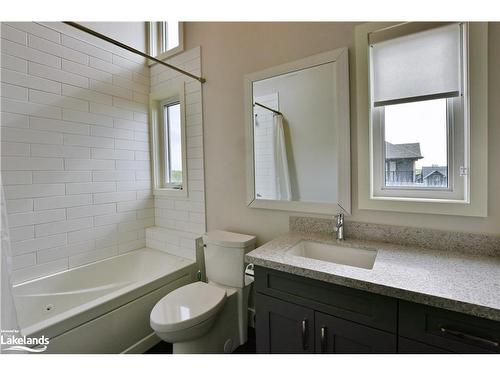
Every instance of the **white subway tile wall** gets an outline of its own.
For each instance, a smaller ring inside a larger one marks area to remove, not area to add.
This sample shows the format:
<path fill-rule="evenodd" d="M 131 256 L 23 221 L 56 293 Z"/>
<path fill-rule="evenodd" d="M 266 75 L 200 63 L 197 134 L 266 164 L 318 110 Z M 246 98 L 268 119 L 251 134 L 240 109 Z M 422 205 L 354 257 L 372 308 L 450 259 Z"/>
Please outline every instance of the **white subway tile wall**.
<path fill-rule="evenodd" d="M 154 225 L 154 204 L 151 188 L 148 124 L 148 100 L 150 76 L 147 67 L 135 56 L 99 41 L 95 43 L 87 36 L 69 29 L 61 23 L 8 22 L 1 24 L 1 134 L 2 180 L 5 190 L 13 254 L 13 279 L 17 283 L 56 272 L 146 246 L 145 229 Z"/>
<path fill-rule="evenodd" d="M 257 198 L 264 199 L 277 199 L 276 183 L 274 157 L 274 118 L 272 112 L 259 106 L 255 106 L 254 111 L 254 134 L 255 139 L 254 143 L 255 155 L 255 193 Z M 279 110 L 279 97 L 278 93 L 273 93 L 256 97 L 255 101 L 268 107 Z"/>
<path fill-rule="evenodd" d="M 205 197 L 204 186 L 203 153 L 202 98 L 201 86 L 199 82 L 184 76 L 174 71 L 155 64 L 151 69 L 151 91 L 153 92 L 163 86 L 176 85 L 185 81 L 186 109 L 187 155 L 188 185 L 188 197 L 176 198 L 156 195 L 154 209 L 156 227 L 147 229 L 146 233 L 147 245 L 149 247 L 167 251 L 175 255 L 195 259 L 196 251 L 195 239 L 201 236 L 206 231 L 205 216 Z M 201 60 L 200 48 L 197 47 L 180 54 L 167 61 L 196 75 L 201 75 Z"/>

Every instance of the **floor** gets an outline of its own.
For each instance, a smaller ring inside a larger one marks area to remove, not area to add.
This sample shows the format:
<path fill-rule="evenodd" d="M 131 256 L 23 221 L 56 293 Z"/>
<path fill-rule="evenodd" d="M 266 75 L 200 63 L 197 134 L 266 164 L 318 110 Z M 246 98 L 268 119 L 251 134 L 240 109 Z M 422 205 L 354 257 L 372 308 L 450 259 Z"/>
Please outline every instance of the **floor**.
<path fill-rule="evenodd" d="M 248 338 L 247 343 L 243 345 L 236 349 L 236 350 L 233 354 L 256 354 L 256 349 L 255 330 L 252 328 L 248 328 Z M 162 341 L 144 353 L 146 354 L 172 354 L 172 344 Z"/>

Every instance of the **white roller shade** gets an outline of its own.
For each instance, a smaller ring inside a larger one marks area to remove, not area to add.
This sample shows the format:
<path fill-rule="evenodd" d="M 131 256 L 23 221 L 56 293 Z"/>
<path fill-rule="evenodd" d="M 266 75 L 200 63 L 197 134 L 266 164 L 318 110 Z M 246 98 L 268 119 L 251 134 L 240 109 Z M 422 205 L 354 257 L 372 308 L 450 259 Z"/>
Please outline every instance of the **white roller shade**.
<path fill-rule="evenodd" d="M 372 97 L 375 106 L 414 101 L 419 99 L 458 96 L 461 91 L 461 29 L 460 24 L 453 24 L 376 43 L 371 45 L 371 63 Z"/>

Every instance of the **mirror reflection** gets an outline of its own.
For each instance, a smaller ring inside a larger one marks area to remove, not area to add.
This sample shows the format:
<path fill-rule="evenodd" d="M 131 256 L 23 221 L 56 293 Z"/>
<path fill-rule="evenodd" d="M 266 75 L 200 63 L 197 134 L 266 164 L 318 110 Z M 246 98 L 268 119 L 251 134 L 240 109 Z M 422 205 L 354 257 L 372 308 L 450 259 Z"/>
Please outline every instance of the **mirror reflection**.
<path fill-rule="evenodd" d="M 253 100 L 254 172 L 255 198 L 259 200 L 270 200 L 337 203 L 337 133 L 335 121 L 335 70 L 334 63 L 330 62 L 261 80 L 252 82 Z"/>

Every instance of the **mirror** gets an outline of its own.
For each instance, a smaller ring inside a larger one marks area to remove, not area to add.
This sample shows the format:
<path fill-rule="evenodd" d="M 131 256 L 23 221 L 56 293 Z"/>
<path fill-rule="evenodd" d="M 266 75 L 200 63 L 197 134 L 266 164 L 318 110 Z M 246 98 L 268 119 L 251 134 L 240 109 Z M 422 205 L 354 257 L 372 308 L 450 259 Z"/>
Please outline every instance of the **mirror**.
<path fill-rule="evenodd" d="M 347 48 L 341 48 L 245 76 L 245 100 L 247 132 L 248 186 L 248 203 L 250 207 L 276 209 L 327 214 L 350 213 L 350 154 L 348 56 Z"/>

